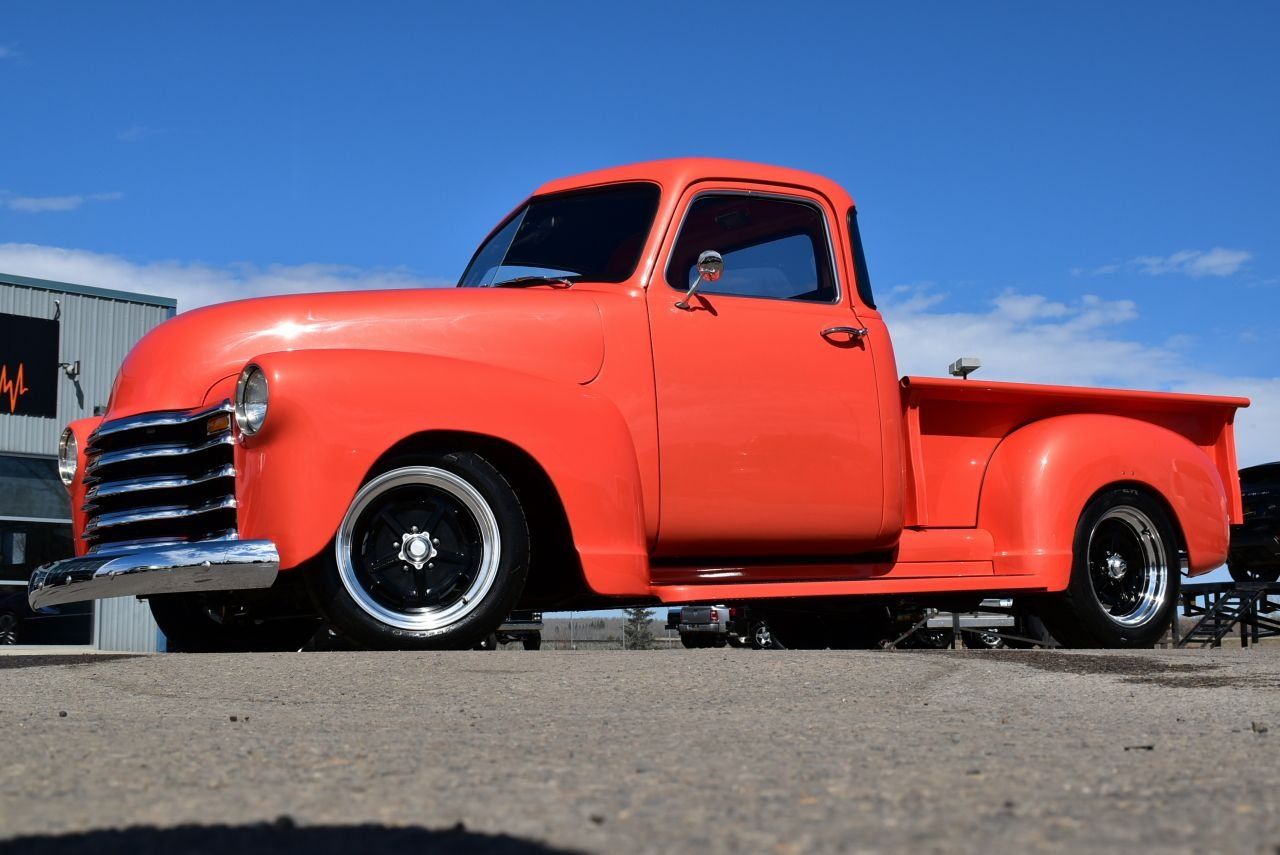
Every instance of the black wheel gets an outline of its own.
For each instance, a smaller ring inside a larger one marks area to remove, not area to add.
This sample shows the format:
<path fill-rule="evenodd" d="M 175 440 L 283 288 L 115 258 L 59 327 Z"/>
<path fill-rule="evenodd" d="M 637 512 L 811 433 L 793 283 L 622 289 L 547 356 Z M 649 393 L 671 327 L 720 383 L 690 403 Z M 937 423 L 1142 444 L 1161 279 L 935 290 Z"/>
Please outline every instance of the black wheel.
<path fill-rule="evenodd" d="M 1248 584 L 1268 584 L 1280 581 L 1280 566 L 1275 565 L 1265 566 L 1258 566 L 1236 561 L 1228 561 L 1228 572 L 1237 583 Z"/>
<path fill-rule="evenodd" d="M 860 606 L 843 613 L 826 615 L 823 622 L 826 626 L 829 646 L 834 649 L 849 650 L 878 649 L 886 638 L 897 637 L 892 628 L 891 617 L 888 608 L 881 606 Z"/>
<path fill-rule="evenodd" d="M 911 647 L 918 649 L 950 649 L 953 645 L 953 633 L 951 629 L 931 628 L 926 626 L 916 630 L 912 635 L 907 638 L 902 646 Z"/>
<path fill-rule="evenodd" d="M 18 631 L 20 622 L 18 616 L 12 612 L 6 611 L 0 613 L 0 645 L 14 645 L 18 643 Z"/>
<path fill-rule="evenodd" d="M 201 594 L 168 594 L 149 598 L 148 602 L 152 615 L 166 639 L 166 649 L 171 652 L 247 652 L 296 651 L 306 645 L 321 628 L 320 620 L 308 617 L 273 618 L 259 614 L 248 613 L 224 600 Z"/>
<path fill-rule="evenodd" d="M 523 648 L 530 651 L 540 650 L 542 643 L 542 637 L 541 632 L 533 632 L 524 636 L 522 640 Z"/>
<path fill-rule="evenodd" d="M 749 639 L 740 636 L 730 635 L 727 640 L 729 647 L 737 649 L 744 649 L 750 647 L 751 643 Z"/>
<path fill-rule="evenodd" d="M 680 633 L 681 645 L 687 649 L 700 649 L 708 647 L 707 640 L 699 633 Z"/>
<path fill-rule="evenodd" d="M 968 649 L 979 650 L 994 650 L 1008 647 L 1005 639 L 998 633 L 1006 631 L 1005 628 L 993 628 L 995 631 L 987 631 L 982 628 L 971 630 L 961 631 L 961 638 L 963 646 Z"/>
<path fill-rule="evenodd" d="M 480 640 L 474 647 L 475 650 L 490 651 L 498 650 L 499 642 L 498 637 L 496 633 L 491 633 Z"/>
<path fill-rule="evenodd" d="M 522 592 L 528 572 L 530 540 L 525 513 L 512 487 L 492 465 L 475 453 L 459 452 L 395 460 L 370 479 L 354 497 L 325 561 L 308 576 L 316 602 L 335 630 L 358 645 L 373 648 L 426 649 L 469 649 L 481 643 L 502 624 Z"/>
<path fill-rule="evenodd" d="M 1027 641 L 1011 638 L 1005 638 L 1005 646 L 1012 649 L 1030 649 L 1037 646 L 1048 646 L 1050 641 L 1049 632 L 1039 617 L 1033 614 L 1022 614 L 1017 617 L 1016 625 L 1008 630 L 1010 634 L 1018 636 L 1024 639 L 1033 639 L 1037 641 Z"/>
<path fill-rule="evenodd" d="M 758 619 L 752 622 L 750 643 L 753 649 L 782 649 L 781 644 L 774 639 L 768 622 L 763 619 Z"/>
<path fill-rule="evenodd" d="M 819 616 L 784 612 L 776 614 L 770 614 L 768 619 L 774 649 L 823 649 L 828 647 L 826 628 Z"/>
<path fill-rule="evenodd" d="M 1071 578 L 1067 590 L 1046 602 L 1040 616 L 1054 638 L 1065 647 L 1131 648 L 1152 646 L 1168 630 L 1176 609 L 1180 579 L 1180 561 L 1175 531 L 1163 507 L 1147 494 L 1127 487 L 1105 491 L 1089 503 L 1079 519 L 1074 542 Z"/>

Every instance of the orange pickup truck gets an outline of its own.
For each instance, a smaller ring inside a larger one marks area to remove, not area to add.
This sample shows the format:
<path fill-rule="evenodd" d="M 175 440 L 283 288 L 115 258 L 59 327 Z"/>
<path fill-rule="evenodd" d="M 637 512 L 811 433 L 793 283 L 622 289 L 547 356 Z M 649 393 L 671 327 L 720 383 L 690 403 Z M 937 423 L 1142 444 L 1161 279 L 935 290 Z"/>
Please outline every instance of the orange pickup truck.
<path fill-rule="evenodd" d="M 492 633 L 512 610 L 748 601 L 813 616 L 812 644 L 856 645 L 876 604 L 906 596 L 970 606 L 1000 594 L 1036 610 L 1060 642 L 1073 646 L 1148 646 L 1167 628 L 1183 574 L 1202 574 L 1224 563 L 1230 524 L 1242 517 L 1232 424 L 1243 399 L 898 376 L 888 330 L 873 298 L 852 198 L 833 182 L 805 172 L 732 161 L 681 159 L 616 168 L 547 183 L 502 220 L 475 253 L 456 288 L 282 296 L 219 305 L 182 314 L 143 338 L 120 369 L 105 418 L 74 422 L 61 440 L 61 471 L 73 497 L 77 556 L 39 569 L 29 587 L 32 606 L 119 595 L 145 596 L 171 643 L 191 650 L 295 647 L 322 617 L 336 633 L 367 647 L 466 648 Z"/>

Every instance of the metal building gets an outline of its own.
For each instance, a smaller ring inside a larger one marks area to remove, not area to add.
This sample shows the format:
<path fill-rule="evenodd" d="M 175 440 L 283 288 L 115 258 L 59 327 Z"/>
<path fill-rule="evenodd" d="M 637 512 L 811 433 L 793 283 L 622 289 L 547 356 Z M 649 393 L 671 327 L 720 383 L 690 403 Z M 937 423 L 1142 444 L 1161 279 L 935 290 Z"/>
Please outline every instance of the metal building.
<path fill-rule="evenodd" d="M 176 300 L 5 274 L 0 272 L 0 643 L 80 645 L 112 650 L 155 651 L 160 637 L 146 604 L 128 597 L 31 611 L 26 604 L 26 587 L 31 571 L 39 565 L 71 554 L 70 508 L 67 493 L 58 477 L 56 455 L 60 433 L 68 421 L 103 413 L 118 369 L 130 349 L 146 332 L 174 315 Z"/>

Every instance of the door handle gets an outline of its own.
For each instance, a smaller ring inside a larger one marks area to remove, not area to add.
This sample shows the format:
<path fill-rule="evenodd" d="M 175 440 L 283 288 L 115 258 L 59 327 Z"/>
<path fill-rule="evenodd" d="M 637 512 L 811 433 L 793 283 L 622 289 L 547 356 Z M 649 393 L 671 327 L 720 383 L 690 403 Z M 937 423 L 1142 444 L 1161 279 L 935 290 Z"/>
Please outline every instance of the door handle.
<path fill-rule="evenodd" d="M 839 341 L 839 336 L 848 336 L 843 340 L 849 342 L 861 340 L 869 334 L 868 328 L 863 327 L 835 326 L 824 329 L 821 333 L 822 337 L 832 341 Z"/>

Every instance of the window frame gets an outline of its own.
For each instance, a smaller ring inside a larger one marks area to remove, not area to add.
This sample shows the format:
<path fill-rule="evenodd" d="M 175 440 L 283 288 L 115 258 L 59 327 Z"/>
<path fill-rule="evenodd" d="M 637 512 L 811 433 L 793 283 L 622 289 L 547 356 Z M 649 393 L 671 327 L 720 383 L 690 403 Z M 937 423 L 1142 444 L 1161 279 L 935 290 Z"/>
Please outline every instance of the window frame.
<path fill-rule="evenodd" d="M 685 293 L 688 289 L 671 284 L 668 273 L 689 214 L 696 203 L 705 196 L 736 196 L 773 199 L 806 205 L 819 213 L 825 238 L 829 268 L 835 288 L 834 297 L 830 300 L 802 300 L 791 297 L 780 297 L 722 292 L 700 288 L 698 293 L 711 296 L 741 299 L 767 300 L 781 303 L 816 306 L 835 306 L 844 303 L 844 288 L 837 256 L 835 251 L 829 214 L 822 201 L 804 195 L 737 188 L 711 189 L 695 191 L 684 206 L 678 223 L 666 252 L 666 257 L 660 273 L 662 280 L 672 292 Z M 779 235 L 783 239 L 804 232 L 793 232 Z"/>

